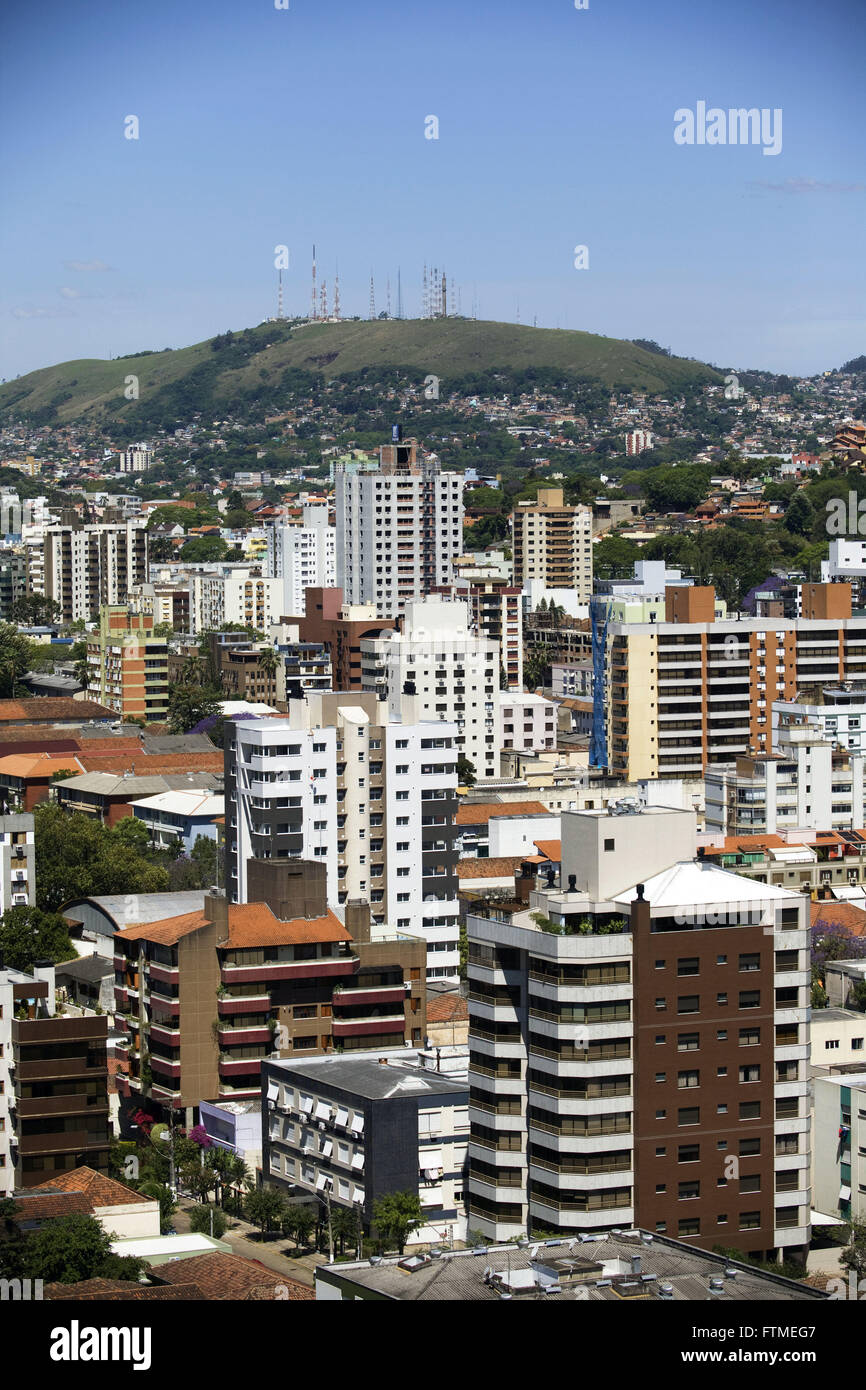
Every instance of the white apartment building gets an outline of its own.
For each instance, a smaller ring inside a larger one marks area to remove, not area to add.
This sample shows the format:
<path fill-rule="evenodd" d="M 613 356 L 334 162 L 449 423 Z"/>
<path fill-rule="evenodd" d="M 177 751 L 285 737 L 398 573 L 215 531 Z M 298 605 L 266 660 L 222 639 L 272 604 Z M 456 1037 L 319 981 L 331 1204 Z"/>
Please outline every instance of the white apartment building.
<path fill-rule="evenodd" d="M 499 693 L 499 745 L 501 749 L 520 752 L 550 750 L 556 749 L 557 721 L 557 707 L 555 702 L 528 692 L 507 691 Z"/>
<path fill-rule="evenodd" d="M 378 472 L 350 472 L 339 461 L 335 464 L 336 530 L 336 580 L 348 604 L 374 603 L 379 617 L 397 617 L 408 603 L 451 581 L 453 559 L 462 553 L 463 478 L 455 473 L 443 473 L 437 461 L 417 462 L 415 441 L 382 446 Z"/>
<path fill-rule="evenodd" d="M 457 896 L 455 826 L 457 807 L 456 726 L 418 718 L 409 699 L 395 718 L 371 693 L 310 692 L 305 700 L 291 700 L 288 718 L 236 721 L 227 767 L 226 800 L 227 883 L 232 901 L 247 902 L 247 858 L 288 856 L 321 859 L 327 867 L 329 903 L 334 907 L 356 899 L 370 902 L 372 921 L 427 940 L 427 979 L 457 979 L 459 974 L 459 906 Z"/>
<path fill-rule="evenodd" d="M 97 621 L 102 605 L 125 603 L 131 586 L 148 580 L 148 550 L 144 519 L 135 518 L 120 524 L 92 524 L 76 527 L 47 525 L 44 532 L 44 593 L 59 604 L 65 621 Z"/>
<path fill-rule="evenodd" d="M 834 752 L 834 739 L 822 735 L 819 727 L 793 724 L 779 727 L 774 754 L 741 756 L 731 765 L 721 764 L 708 767 L 705 778 L 706 800 L 706 831 L 731 835 L 773 835 L 796 829 L 811 831 L 854 829 L 864 826 L 864 754 L 860 752 Z"/>
<path fill-rule="evenodd" d="M 809 968 L 809 905 L 802 895 L 721 870 L 694 855 L 694 813 L 649 807 L 636 814 L 563 814 L 560 884 L 534 892 L 528 880 L 526 909 L 511 912 L 492 901 L 469 912 L 470 1062 L 469 1223 L 497 1240 L 541 1229 L 567 1235 L 637 1226 L 705 1246 L 734 1243 L 748 1252 L 805 1252 L 810 1239 Z"/>
<path fill-rule="evenodd" d="M 866 1063 L 866 1014 L 859 1011 L 837 1007 L 813 1009 L 810 1026 L 811 1050 L 813 1070 L 817 1072 L 822 1067 L 841 1069 L 848 1067 L 855 1068 Z"/>
<path fill-rule="evenodd" d="M 267 528 L 267 575 L 282 580 L 281 616 L 303 616 L 305 612 L 305 590 L 310 587 L 334 587 L 336 583 L 336 529 L 329 525 L 328 504 L 308 504 L 303 507 L 302 525 L 276 525 Z"/>
<path fill-rule="evenodd" d="M 34 816 L 27 813 L 0 816 L 0 916 L 11 908 L 33 906 L 35 902 L 35 849 Z"/>
<path fill-rule="evenodd" d="M 774 740 L 778 740 L 779 732 L 786 727 L 808 725 L 834 744 L 840 745 L 853 753 L 866 748 L 866 686 L 854 682 L 841 686 L 826 686 L 821 691 L 821 702 L 817 703 L 814 699 L 775 701 L 772 707 Z"/>
<path fill-rule="evenodd" d="M 825 1076 L 819 1075 L 814 1078 L 814 1203 L 816 1211 L 849 1222 L 866 1222 L 866 1071 L 854 1069 Z"/>
<path fill-rule="evenodd" d="M 564 504 L 563 488 L 540 488 L 535 501 L 521 501 L 512 516 L 514 583 L 526 586 L 529 581 L 540 581 L 546 590 L 574 590 L 576 605 L 588 604 L 592 596 L 593 583 L 592 509 L 583 505 L 573 506 Z"/>
<path fill-rule="evenodd" d="M 499 687 L 499 648 L 492 639 L 475 636 L 470 630 L 466 606 L 462 603 L 428 598 L 407 602 L 402 632 L 385 631 L 378 637 L 361 640 L 362 688 L 386 700 L 393 715 L 399 714 L 403 696 L 413 696 L 416 720 L 444 720 L 457 726 L 456 750 L 473 764 L 478 780 L 498 776 L 497 696 Z"/>
<path fill-rule="evenodd" d="M 451 585 L 443 589 L 441 597 L 461 600 L 467 605 L 472 629 L 476 634 L 496 641 L 500 650 L 500 672 L 507 689 L 521 690 L 523 686 L 523 596 L 520 588 L 497 576 L 483 567 L 474 568 L 464 565 Z"/>
<path fill-rule="evenodd" d="M 418 1194 L 425 1223 L 409 1236 L 410 1244 L 466 1239 L 465 1180 L 469 1123 L 466 1080 L 419 1067 L 416 1052 L 318 1057 L 299 1062 L 267 1061 L 261 1065 L 266 1108 L 263 1117 L 263 1173 L 271 1183 L 291 1190 L 294 1196 L 327 1197 L 334 1206 L 354 1208 L 365 1231 L 369 1228 L 377 1199 L 399 1190 Z"/>
<path fill-rule="evenodd" d="M 190 609 L 194 632 L 221 631 L 228 622 L 251 626 L 263 633 L 279 619 L 282 600 L 282 581 L 275 578 L 262 576 L 257 568 L 232 566 L 221 573 L 197 573 L 190 576 Z"/>
<path fill-rule="evenodd" d="M 147 444 L 139 443 L 126 450 L 119 452 L 118 472 L 131 474 L 145 472 L 152 462 L 153 452 Z"/>

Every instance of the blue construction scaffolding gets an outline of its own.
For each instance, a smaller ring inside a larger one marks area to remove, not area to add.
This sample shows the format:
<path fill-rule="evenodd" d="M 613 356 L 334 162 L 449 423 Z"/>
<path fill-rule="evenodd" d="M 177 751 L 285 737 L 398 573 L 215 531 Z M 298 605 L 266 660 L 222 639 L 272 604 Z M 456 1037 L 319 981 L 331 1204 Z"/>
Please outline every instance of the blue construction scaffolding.
<path fill-rule="evenodd" d="M 610 599 L 605 596 L 594 596 L 590 605 L 593 670 L 593 706 L 592 729 L 589 754 L 590 767 L 608 769 L 606 690 L 606 655 L 608 626 L 610 615 Z"/>

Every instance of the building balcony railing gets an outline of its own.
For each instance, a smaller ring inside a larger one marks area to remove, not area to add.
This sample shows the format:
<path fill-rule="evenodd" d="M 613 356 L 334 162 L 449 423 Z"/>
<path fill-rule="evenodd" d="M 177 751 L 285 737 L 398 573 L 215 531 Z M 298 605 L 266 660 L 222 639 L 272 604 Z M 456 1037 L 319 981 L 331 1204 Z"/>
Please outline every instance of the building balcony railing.
<path fill-rule="evenodd" d="M 359 963 L 358 956 L 347 956 L 259 964 L 251 966 L 222 965 L 221 970 L 221 980 L 225 984 L 259 981 L 286 980 L 324 976 L 336 976 L 352 974 L 357 970 Z"/>
<path fill-rule="evenodd" d="M 396 1016 L 386 1016 L 345 1019 L 334 1016 L 331 1021 L 331 1030 L 334 1037 L 372 1035 L 382 1033 L 403 1033 L 405 1028 L 405 1022 L 403 1014 Z"/>
<path fill-rule="evenodd" d="M 220 1016 L 230 1016 L 236 1013 L 269 1013 L 271 1006 L 271 998 L 269 993 L 252 993 L 248 995 L 225 995 L 218 998 L 218 1012 Z"/>

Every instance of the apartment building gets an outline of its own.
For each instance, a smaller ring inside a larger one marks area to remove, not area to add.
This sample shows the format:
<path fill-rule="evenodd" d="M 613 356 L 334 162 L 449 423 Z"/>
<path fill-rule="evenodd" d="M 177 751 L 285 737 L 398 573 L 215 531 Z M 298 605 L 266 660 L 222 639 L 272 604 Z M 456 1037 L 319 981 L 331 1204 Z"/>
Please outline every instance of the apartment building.
<path fill-rule="evenodd" d="M 329 507 L 325 504 L 304 504 L 301 525 L 275 525 L 267 528 L 267 551 L 266 574 L 282 580 L 281 603 L 281 616 L 296 616 L 305 613 L 305 595 L 308 588 L 333 588 L 336 581 L 336 529 L 329 524 Z"/>
<path fill-rule="evenodd" d="M 816 1076 L 814 1080 L 814 1189 L 815 1209 L 823 1214 L 835 1216 L 841 1221 L 863 1223 L 866 1219 L 866 1068 L 859 1066 L 828 1075 Z"/>
<path fill-rule="evenodd" d="M 85 1163 L 97 1171 L 107 1173 L 109 1154 L 107 1071 L 107 1017 L 55 1017 L 55 970 L 50 961 L 35 964 L 32 974 L 5 966 L 0 958 L 0 1196 L 10 1196 L 15 1189 L 32 1187 L 49 1181 L 52 1176 Z"/>
<path fill-rule="evenodd" d="M 395 715 L 399 713 L 403 695 L 414 696 L 417 719 L 449 721 L 457 726 L 456 744 L 458 753 L 472 762 L 478 780 L 498 776 L 497 702 L 499 685 L 499 651 L 495 642 L 471 633 L 465 604 L 430 598 L 407 603 L 401 632 L 388 631 L 361 641 L 362 689 L 379 694 Z"/>
<path fill-rule="evenodd" d="M 801 689 L 798 699 L 774 701 L 772 709 L 774 741 L 778 741 L 779 730 L 800 725 L 812 727 L 832 743 L 848 750 L 853 754 L 866 747 L 866 741 L 861 742 L 866 734 L 866 687 L 860 682 L 853 685 Z"/>
<path fill-rule="evenodd" d="M 414 1056 L 369 1053 L 292 1062 L 266 1062 L 262 1068 L 263 1173 L 273 1185 L 292 1191 L 293 1196 L 326 1197 L 337 1207 L 355 1208 L 362 1228 L 369 1231 L 377 1199 L 395 1192 L 411 1192 L 420 1198 L 424 1224 L 410 1235 L 410 1243 L 465 1239 L 464 1188 L 469 1121 L 467 1083 L 417 1065 Z"/>
<path fill-rule="evenodd" d="M 608 623 L 606 634 L 606 674 L 595 693 L 606 717 L 607 763 L 613 775 L 629 780 L 703 775 L 707 767 L 749 752 L 766 753 L 772 751 L 774 700 L 793 701 L 799 689 L 816 682 L 853 680 L 866 674 L 866 618 L 852 617 L 850 585 L 802 585 L 802 617 L 795 619 L 716 619 L 714 589 L 706 587 L 668 587 L 665 622 Z"/>
<path fill-rule="evenodd" d="M 35 846 L 34 817 L 30 814 L 0 815 L 0 916 L 13 907 L 33 906 L 35 902 Z"/>
<path fill-rule="evenodd" d="M 145 472 L 151 464 L 153 459 L 153 451 L 145 444 L 141 443 L 119 453 L 118 462 L 118 472 L 132 474 Z"/>
<path fill-rule="evenodd" d="M 372 694 L 309 692 L 305 700 L 289 702 L 289 717 L 234 721 L 226 731 L 226 868 L 229 897 L 238 903 L 250 900 L 245 866 L 248 858 L 277 859 L 304 857 L 323 863 L 327 874 L 328 900 L 333 908 L 355 898 L 369 901 L 375 925 L 388 924 L 428 942 L 427 978 L 457 978 L 459 966 L 459 919 L 456 872 L 457 753 L 455 725 L 418 718 L 410 699 L 401 706 L 402 719 L 389 719 L 389 709 Z"/>
<path fill-rule="evenodd" d="M 115 934 L 115 1024 L 125 1032 L 129 1074 L 117 1084 L 125 1096 L 186 1109 L 186 1124 L 191 1124 L 201 1100 L 247 1100 L 260 1095 L 262 1062 L 273 1055 L 290 1057 L 343 1049 L 421 1044 L 425 1022 L 424 943 L 393 931 L 371 929 L 367 904 L 346 904 L 343 921 L 325 906 L 325 879 L 320 865 L 301 861 L 259 862 L 247 867 L 255 901 L 233 905 L 220 893 L 205 894 L 202 908 L 165 919 L 125 927 Z"/>
<path fill-rule="evenodd" d="M 634 456 L 653 448 L 653 434 L 647 429 L 635 429 L 627 433 L 625 437 L 626 456 Z"/>
<path fill-rule="evenodd" d="M 221 631 L 227 623 L 241 624 L 265 633 L 270 625 L 279 620 L 282 603 L 282 580 L 262 575 L 258 566 L 249 566 L 231 564 L 217 567 L 214 572 L 191 573 L 188 580 L 190 591 L 190 614 L 193 632 L 199 634 L 212 631 Z"/>
<path fill-rule="evenodd" d="M 549 750 L 555 750 L 557 738 L 557 706 L 555 702 L 534 693 L 500 692 L 498 697 L 499 709 L 499 745 L 502 750 L 511 750 L 519 752 Z"/>
<path fill-rule="evenodd" d="M 592 512 L 590 507 L 565 505 L 563 488 L 540 488 L 535 502 L 521 503 L 511 517 L 514 583 L 522 585 L 531 580 L 541 580 L 547 589 L 575 590 L 579 604 L 589 603 L 593 591 Z"/>
<path fill-rule="evenodd" d="M 148 580 L 148 543 L 144 519 L 136 518 L 121 524 L 51 525 L 44 528 L 43 582 L 45 595 L 59 603 L 63 621 L 98 621 L 101 606 L 125 604 L 131 587 Z"/>
<path fill-rule="evenodd" d="M 407 603 L 451 582 L 453 558 L 461 554 L 464 511 L 462 475 L 442 472 L 437 460 L 418 461 L 416 441 L 403 442 L 397 426 L 392 444 L 381 446 L 378 472 L 348 472 L 339 460 L 335 465 L 336 551 L 336 581 L 350 604 L 372 604 L 380 616 L 394 619 L 404 611 Z"/>
<path fill-rule="evenodd" d="M 342 588 L 314 588 L 306 591 L 306 608 L 300 611 L 305 615 L 297 619 L 298 639 L 303 643 L 323 644 L 330 654 L 333 683 L 331 688 L 338 691 L 360 690 L 362 685 L 361 641 L 366 638 L 379 636 L 383 631 L 395 629 L 395 619 L 378 618 L 375 604 L 353 604 L 344 602 Z"/>
<path fill-rule="evenodd" d="M 498 644 L 500 653 L 500 676 L 507 689 L 521 690 L 523 686 L 523 613 L 522 590 L 507 578 L 491 574 L 488 568 L 464 565 L 452 584 L 437 591 L 442 597 L 461 600 L 467 605 L 472 629 L 476 634 Z"/>
<path fill-rule="evenodd" d="M 468 917 L 470 1004 L 470 1131 L 469 1222 L 496 1240 L 541 1230 L 573 1235 L 635 1225 L 707 1248 L 721 1242 L 757 1254 L 804 1254 L 809 1242 L 809 907 L 801 895 L 724 872 L 694 854 L 694 813 L 649 807 L 637 814 L 564 813 L 560 882 L 521 894 L 527 905 L 472 907 Z"/>
<path fill-rule="evenodd" d="M 771 835 L 790 829 L 812 830 L 845 829 L 864 824 L 864 754 L 835 749 L 833 742 L 813 727 L 792 724 L 778 729 L 775 754 L 740 756 L 733 765 L 720 764 L 706 770 L 706 830 L 734 836 Z"/>
<path fill-rule="evenodd" d="M 168 640 L 154 635 L 154 616 L 134 613 L 130 607 L 118 604 L 102 606 L 99 631 L 87 634 L 87 696 L 124 717 L 164 721 L 168 712 Z"/>

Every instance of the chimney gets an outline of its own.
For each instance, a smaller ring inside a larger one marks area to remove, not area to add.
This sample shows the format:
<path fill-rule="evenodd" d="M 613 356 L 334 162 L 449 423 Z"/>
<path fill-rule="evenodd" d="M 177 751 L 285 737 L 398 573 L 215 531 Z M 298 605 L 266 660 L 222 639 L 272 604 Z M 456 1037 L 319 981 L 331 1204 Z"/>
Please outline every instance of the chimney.
<path fill-rule="evenodd" d="M 371 938 L 371 922 L 370 905 L 365 899 L 347 901 L 345 908 L 345 926 L 354 942 L 368 943 Z"/>

